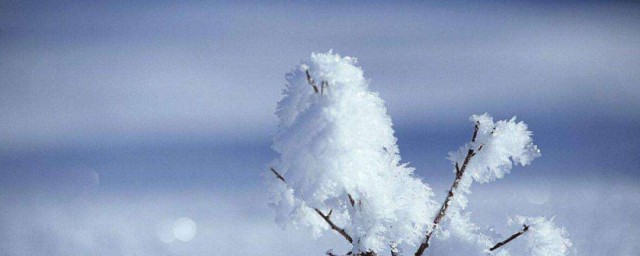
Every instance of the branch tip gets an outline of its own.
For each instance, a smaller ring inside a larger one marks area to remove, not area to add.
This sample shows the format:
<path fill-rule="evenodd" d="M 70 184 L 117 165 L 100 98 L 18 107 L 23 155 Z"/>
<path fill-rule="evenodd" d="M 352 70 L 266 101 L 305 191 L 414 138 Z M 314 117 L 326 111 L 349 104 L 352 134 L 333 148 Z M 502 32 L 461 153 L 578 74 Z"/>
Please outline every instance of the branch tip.
<path fill-rule="evenodd" d="M 448 208 L 453 198 L 466 169 L 470 161 L 477 152 L 472 149 L 468 149 L 467 154 L 461 166 L 460 167 L 456 161 L 455 167 L 456 169 L 456 176 L 454 181 L 448 193 L 447 197 L 443 203 L 431 226 L 431 228 L 426 234 L 424 241 L 420 245 L 414 255 L 417 256 L 421 256 L 424 252 L 429 246 L 430 239 L 433 233 L 437 229 L 438 225 L 444 218 L 446 214 Z M 472 138 L 472 142 L 475 142 L 479 128 L 479 122 L 476 122 Z M 483 145 L 480 145 L 478 151 L 482 149 Z"/>
<path fill-rule="evenodd" d="M 314 208 L 314 209 L 330 226 L 330 227 L 341 235 L 350 243 L 354 242 L 350 235 L 348 235 L 344 229 L 340 228 L 333 223 L 330 219 L 329 216 L 330 218 L 331 210 L 328 216 L 321 212 L 318 208 Z"/>
<path fill-rule="evenodd" d="M 336 225 L 330 220 L 330 216 L 333 212 L 332 208 L 326 216 L 322 211 L 321 211 L 317 208 L 313 208 L 329 225 L 332 229 L 336 231 L 341 235 L 350 243 L 354 240 L 352 240 L 351 236 L 348 235 L 344 229 L 340 228 Z M 287 183 L 283 176 L 278 173 L 275 169 L 271 167 L 270 169 L 273 174 L 280 180 L 287 184 Z"/>
<path fill-rule="evenodd" d="M 355 205 L 355 201 L 351 195 L 349 193 L 348 195 L 349 201 L 352 207 L 356 206 Z"/>
<path fill-rule="evenodd" d="M 510 242 L 523 234 L 528 231 L 529 227 L 528 225 L 524 224 L 523 225 L 523 229 L 515 233 L 508 238 L 503 241 L 498 243 L 489 249 L 489 251 L 493 251 L 509 243 Z"/>
<path fill-rule="evenodd" d="M 274 175 L 276 175 L 277 178 L 282 181 L 286 184 L 287 183 L 283 176 L 278 173 L 272 166 L 270 169 Z"/>
<path fill-rule="evenodd" d="M 319 90 L 315 82 L 311 76 L 308 70 L 309 69 L 305 70 L 306 75 L 307 79 L 307 81 L 313 88 L 315 93 L 319 93 Z"/>

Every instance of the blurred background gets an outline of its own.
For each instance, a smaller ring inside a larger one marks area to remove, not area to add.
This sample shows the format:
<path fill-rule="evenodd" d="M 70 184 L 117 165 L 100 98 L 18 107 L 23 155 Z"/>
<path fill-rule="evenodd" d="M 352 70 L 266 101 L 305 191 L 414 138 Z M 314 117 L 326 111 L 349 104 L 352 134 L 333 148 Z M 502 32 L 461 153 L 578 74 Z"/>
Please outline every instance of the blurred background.
<path fill-rule="evenodd" d="M 453 178 L 452 167 L 445 156 L 471 138 L 470 115 L 488 112 L 498 120 L 516 116 L 528 124 L 543 155 L 530 166 L 517 168 L 500 182 L 473 186 L 470 209 L 477 224 L 494 226 L 503 236 L 514 232 L 505 221 L 515 214 L 554 217 L 557 224 L 566 228 L 579 255 L 637 255 L 640 250 L 640 109 L 640 5 L 633 2 L 542 3 L 524 2 L 505 4 L 396 2 L 276 2 L 244 3 L 192 1 L 98 1 L 0 1 L 0 251 L 5 255 L 322 255 L 327 249 L 348 250 L 348 245 L 330 231 L 315 241 L 306 230 L 284 230 L 275 224 L 266 200 L 263 172 L 274 155 L 269 143 L 278 126 L 274 111 L 285 82 L 284 75 L 314 52 L 332 51 L 357 58 L 374 90 L 380 93 L 392 118 L 403 160 L 416 167 L 416 174 L 433 187 L 440 201 Z M 445 245 L 433 248 L 434 255 L 456 255 Z"/>

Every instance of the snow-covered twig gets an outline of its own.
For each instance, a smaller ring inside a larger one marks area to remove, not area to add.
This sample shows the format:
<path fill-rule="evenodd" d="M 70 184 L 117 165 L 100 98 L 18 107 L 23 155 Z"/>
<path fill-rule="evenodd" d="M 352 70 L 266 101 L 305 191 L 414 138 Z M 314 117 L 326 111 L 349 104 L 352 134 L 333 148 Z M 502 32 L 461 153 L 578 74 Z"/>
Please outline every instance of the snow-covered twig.
<path fill-rule="evenodd" d="M 432 224 L 431 229 L 427 233 L 425 239 L 418 248 L 414 256 L 421 256 L 424 252 L 429 246 L 430 239 L 432 236 L 438 225 L 444 218 L 447 210 L 450 205 L 452 200 L 454 196 L 454 193 L 458 187 L 470 160 L 484 147 L 481 144 L 477 150 L 469 149 L 461 167 L 459 167 L 457 161 L 455 165 L 456 171 L 456 176 L 454 181 L 448 193 L 448 195 L 441 207 Z M 476 123 L 473 134 L 471 142 L 475 142 L 478 132 L 479 127 L 479 123 Z"/>
<path fill-rule="evenodd" d="M 347 234 L 345 230 L 337 226 L 330 220 L 330 216 L 332 212 L 332 210 L 327 214 L 326 215 L 316 208 L 313 209 L 330 225 L 330 227 L 344 237 L 350 243 L 354 242 L 350 235 Z"/>
<path fill-rule="evenodd" d="M 325 215 L 324 213 L 317 208 L 314 208 L 314 211 L 320 215 L 327 223 L 330 227 L 341 235 L 350 243 L 354 242 L 352 238 L 349 234 L 348 235 L 344 229 L 339 227 L 329 219 L 332 212 L 332 210 L 330 210 L 328 214 Z M 271 172 L 280 180 L 286 184 L 288 184 L 287 183 L 283 176 L 273 168 L 270 168 Z M 350 200 L 352 200 L 351 197 Z"/>
<path fill-rule="evenodd" d="M 501 179 L 516 165 L 526 166 L 541 155 L 525 123 L 512 119 L 495 121 L 489 114 L 473 115 L 470 119 L 475 126 L 471 140 L 449 155 L 455 179 L 443 203 L 434 201 L 431 187 L 415 176 L 413 167 L 402 162 L 389 115 L 380 96 L 369 89 L 369 84 L 355 58 L 329 53 L 313 53 L 310 59 L 287 75 L 287 84 L 276 110 L 280 123 L 272 148 L 279 154 L 270 165 L 274 167 L 271 171 L 278 178 L 269 182 L 272 197 L 270 203 L 276 212 L 276 223 L 310 227 L 317 236 L 329 226 L 351 243 L 352 256 L 368 256 L 382 254 L 401 255 L 399 248 L 419 244 L 415 256 L 423 255 L 436 231 L 454 235 L 473 245 L 473 250 L 481 252 L 504 245 L 517 237 L 497 245 L 491 236 L 483 234 L 480 227 L 470 221 L 469 213 L 465 211 L 472 182 L 485 183 Z M 547 219 L 520 217 L 516 219 L 519 227 L 526 223 L 530 227 L 526 234 L 527 248 L 533 256 L 564 256 L 570 246 L 563 229 L 558 229 Z M 323 95 L 331 81 L 331 94 Z M 286 171 L 287 179 L 279 174 L 276 170 Z M 331 250 L 327 255 L 336 256 Z M 500 247 L 501 254 L 507 253 Z"/>
<path fill-rule="evenodd" d="M 511 236 L 505 240 L 501 242 L 498 243 L 491 248 L 490 247 L 489 251 L 493 251 L 505 245 L 523 234 L 529 230 L 529 226 L 527 225 L 523 225 L 523 229 L 516 233 Z"/>

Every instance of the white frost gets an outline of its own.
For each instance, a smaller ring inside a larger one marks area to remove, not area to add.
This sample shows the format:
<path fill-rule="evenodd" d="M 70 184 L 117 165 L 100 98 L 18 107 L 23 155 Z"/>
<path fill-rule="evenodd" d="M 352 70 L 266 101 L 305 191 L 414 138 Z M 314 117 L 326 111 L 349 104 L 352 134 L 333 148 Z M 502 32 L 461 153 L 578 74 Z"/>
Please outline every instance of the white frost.
<path fill-rule="evenodd" d="M 456 152 L 449 152 L 449 160 L 462 164 L 469 148 L 477 150 L 482 144 L 482 149 L 474 156 L 467 169 L 468 175 L 471 175 L 475 181 L 482 183 L 493 181 L 501 178 L 510 171 L 513 165 L 520 165 L 524 166 L 529 164 L 536 158 L 540 156 L 540 150 L 533 144 L 531 136 L 532 134 L 525 123 L 521 122 L 516 122 L 516 118 L 494 122 L 492 116 L 486 114 L 473 116 L 469 119 L 478 125 L 478 134 L 475 142 L 469 143 L 461 148 Z"/>
<path fill-rule="evenodd" d="M 562 256 L 567 255 L 571 252 L 569 250 L 572 246 L 572 242 L 568 239 L 564 228 L 559 228 L 555 226 L 552 219 L 547 219 L 543 217 L 536 217 L 536 218 L 520 216 L 516 216 L 509 221 L 509 224 L 519 226 L 526 225 L 530 226 L 528 232 L 526 233 L 527 249 L 526 247 L 527 254 L 534 256 Z"/>
<path fill-rule="evenodd" d="M 422 242 L 440 207 L 434 200 L 431 188 L 413 175 L 414 169 L 402 163 L 391 120 L 379 95 L 371 91 L 361 69 L 357 67 L 355 58 L 340 56 L 331 52 L 325 53 L 314 53 L 309 60 L 287 75 L 287 86 L 283 92 L 284 97 L 278 104 L 276 113 L 280 121 L 272 146 L 279 156 L 270 164 L 285 181 L 269 173 L 271 204 L 276 213 L 276 221 L 283 226 L 309 227 L 318 237 L 331 228 L 315 210 L 321 211 L 353 238 L 353 253 L 373 251 L 381 254 L 388 253 L 392 247 L 414 246 Z M 486 183 L 502 178 L 516 165 L 528 165 L 541 154 L 532 141 L 531 133 L 523 122 L 516 122 L 515 118 L 494 122 L 490 115 L 473 115 L 470 120 L 478 127 L 475 140 L 462 146 L 458 151 L 449 153 L 449 159 L 461 168 L 470 150 L 474 153 L 465 170 L 446 215 L 435 234 L 438 239 L 447 239 L 451 234 L 479 253 L 484 253 L 497 241 L 497 236 L 492 229 L 480 227 L 472 222 L 466 205 L 472 182 Z M 563 255 L 571 244 L 564 236 L 564 231 L 553 226 L 550 220 L 518 218 L 516 222 L 527 222 L 531 227 L 528 237 L 530 253 L 536 256 L 550 256 Z M 495 255 L 508 256 L 509 252 L 502 247 Z"/>
<path fill-rule="evenodd" d="M 271 165 L 286 178 L 287 184 L 275 179 L 270 179 L 273 198 L 272 204 L 276 210 L 278 223 L 312 227 L 318 234 L 329 227 L 312 209 L 316 207 L 326 214 L 332 210 L 331 219 L 346 230 L 353 238 L 355 252 L 388 250 L 390 242 L 414 245 L 423 238 L 428 224 L 432 221 L 437 205 L 432 199 L 431 189 L 419 179 L 413 176 L 413 168 L 401 163 L 391 120 L 387 114 L 384 103 L 377 94 L 369 90 L 368 82 L 363 76 L 363 71 L 356 64 L 355 58 L 329 53 L 313 53 L 310 60 L 286 76 L 288 83 L 277 109 L 277 114 L 280 120 L 279 129 L 273 143 L 273 149 L 280 155 Z M 319 88 L 324 80 L 328 86 L 320 93 L 316 93 L 307 80 L 307 70 Z M 349 203 L 349 194 L 355 201 L 355 207 Z"/>

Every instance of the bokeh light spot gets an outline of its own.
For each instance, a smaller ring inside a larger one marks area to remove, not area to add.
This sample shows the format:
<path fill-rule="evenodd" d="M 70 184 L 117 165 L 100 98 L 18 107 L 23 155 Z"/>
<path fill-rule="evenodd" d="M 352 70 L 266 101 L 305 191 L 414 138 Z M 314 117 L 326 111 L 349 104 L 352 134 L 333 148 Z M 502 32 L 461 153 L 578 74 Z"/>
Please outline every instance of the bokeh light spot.
<path fill-rule="evenodd" d="M 177 220 L 176 221 L 173 226 L 173 235 L 174 235 L 176 239 L 186 242 L 191 240 L 196 234 L 196 223 L 192 220 L 190 218 L 184 217 Z"/>

